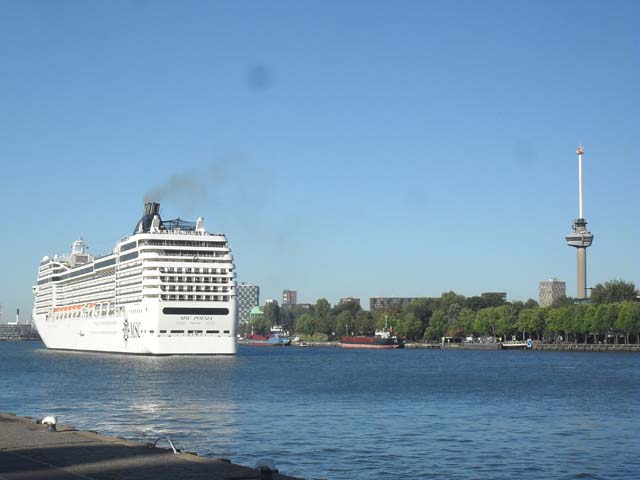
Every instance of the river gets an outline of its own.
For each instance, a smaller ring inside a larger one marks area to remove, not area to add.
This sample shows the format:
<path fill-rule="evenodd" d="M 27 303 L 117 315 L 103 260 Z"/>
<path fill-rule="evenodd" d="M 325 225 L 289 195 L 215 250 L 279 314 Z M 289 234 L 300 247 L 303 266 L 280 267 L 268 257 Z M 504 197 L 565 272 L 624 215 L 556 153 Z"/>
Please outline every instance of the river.
<path fill-rule="evenodd" d="M 337 348 L 278 348 L 241 346 L 236 357 L 152 357 L 49 351 L 39 342 L 0 342 L 0 410 L 39 417 L 54 413 L 62 423 L 146 442 L 161 436 L 170 436 L 182 449 L 253 466 L 258 458 L 271 457 L 282 472 L 307 478 L 345 479 L 398 478 L 452 479 L 573 478 L 615 479 L 640 478 L 640 355 L 631 353 L 562 353 L 522 351 L 344 350 Z"/>

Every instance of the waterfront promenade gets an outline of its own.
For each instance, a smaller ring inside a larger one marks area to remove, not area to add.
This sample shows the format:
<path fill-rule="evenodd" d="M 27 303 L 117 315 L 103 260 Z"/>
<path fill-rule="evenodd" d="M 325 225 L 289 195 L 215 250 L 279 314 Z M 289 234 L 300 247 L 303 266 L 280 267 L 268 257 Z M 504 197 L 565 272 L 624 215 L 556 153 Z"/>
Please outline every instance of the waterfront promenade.
<path fill-rule="evenodd" d="M 80 431 L 68 426 L 57 426 L 57 431 L 48 431 L 47 427 L 27 417 L 17 417 L 12 414 L 0 413 L 0 480 L 36 480 L 41 479 L 64 480 L 90 479 L 103 480 L 162 480 L 166 479 L 197 480 L 235 480 L 272 478 L 278 480 L 294 480 L 296 478 L 233 464 L 226 460 L 201 457 L 191 453 L 173 453 L 166 440 L 157 447 L 125 440 L 121 438 L 105 436 L 94 432 Z"/>

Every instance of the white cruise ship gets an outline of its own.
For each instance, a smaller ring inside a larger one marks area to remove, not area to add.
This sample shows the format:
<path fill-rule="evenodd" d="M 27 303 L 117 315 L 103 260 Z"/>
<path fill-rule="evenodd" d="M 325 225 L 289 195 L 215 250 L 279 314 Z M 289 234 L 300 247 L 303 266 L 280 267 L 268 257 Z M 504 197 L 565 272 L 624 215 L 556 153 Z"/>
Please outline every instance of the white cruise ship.
<path fill-rule="evenodd" d="M 184 354 L 236 354 L 236 283 L 233 259 L 225 235 L 206 232 L 202 217 L 194 223 L 178 219 L 166 221 L 159 217 L 159 203 L 146 203 L 143 215 L 131 235 L 121 239 L 110 254 L 95 258 L 87 254 L 82 240 L 74 241 L 69 257 L 44 257 L 39 265 L 37 283 L 33 288 L 35 298 L 33 316 L 39 333 L 47 348 L 75 350 L 157 355 Z"/>

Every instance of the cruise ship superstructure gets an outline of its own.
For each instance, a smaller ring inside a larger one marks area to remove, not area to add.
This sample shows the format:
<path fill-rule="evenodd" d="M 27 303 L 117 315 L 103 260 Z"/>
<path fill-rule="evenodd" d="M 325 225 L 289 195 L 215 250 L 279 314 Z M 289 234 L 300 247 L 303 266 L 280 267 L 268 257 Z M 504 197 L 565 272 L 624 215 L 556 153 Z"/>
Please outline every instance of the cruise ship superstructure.
<path fill-rule="evenodd" d="M 70 255 L 66 257 L 44 257 L 39 265 L 37 283 L 33 288 L 35 299 L 33 316 L 39 333 L 47 348 L 157 355 L 180 354 L 236 354 L 236 285 L 234 263 L 225 234 L 207 233 L 202 217 L 195 222 L 176 220 L 162 221 L 158 203 L 147 203 L 142 217 L 131 235 L 120 239 L 111 254 L 95 258 L 85 252 L 83 240 L 74 241 Z"/>

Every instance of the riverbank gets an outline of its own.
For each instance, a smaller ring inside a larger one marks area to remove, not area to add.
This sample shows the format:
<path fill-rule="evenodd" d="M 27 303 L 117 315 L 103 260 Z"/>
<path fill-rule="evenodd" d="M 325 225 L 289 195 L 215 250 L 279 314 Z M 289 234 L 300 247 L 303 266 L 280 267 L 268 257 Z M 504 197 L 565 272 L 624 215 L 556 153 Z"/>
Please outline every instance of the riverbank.
<path fill-rule="evenodd" d="M 56 425 L 56 431 L 49 431 L 46 425 L 39 424 L 29 417 L 18 417 L 9 413 L 0 413 L 0 478 L 10 480 L 44 478 L 62 480 L 116 478 L 120 480 L 166 480 L 178 478 L 183 480 L 218 479 L 254 479 L 297 480 L 292 477 L 269 472 L 265 469 L 259 470 L 234 464 L 225 459 L 214 459 L 201 457 L 194 453 L 174 453 L 173 448 L 160 448 L 156 446 L 128 441 L 118 437 L 111 437 L 88 431 L 80 431 L 70 426 Z M 164 437 L 158 444 L 162 447 L 171 446 Z"/>
<path fill-rule="evenodd" d="M 38 334 L 36 329 L 31 324 L 0 324 L 0 341 L 9 341 L 32 340 L 40 340 L 40 336 Z"/>
<path fill-rule="evenodd" d="M 471 342 L 463 343 L 432 343 L 408 342 L 404 344 L 404 349 L 423 350 L 515 350 L 513 349 L 544 351 L 589 352 L 633 352 L 640 353 L 640 345 L 636 344 L 546 344 L 534 342 L 531 348 L 527 348 L 525 342 L 507 343 L 475 343 Z M 297 347 L 341 347 L 340 342 L 335 341 L 331 342 L 292 342 L 290 346 Z M 239 344 L 248 344 L 240 341 Z"/>
<path fill-rule="evenodd" d="M 640 345 L 636 344 L 534 344 L 531 350 L 544 351 L 566 351 L 589 352 L 633 352 L 640 353 Z"/>

